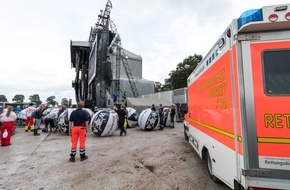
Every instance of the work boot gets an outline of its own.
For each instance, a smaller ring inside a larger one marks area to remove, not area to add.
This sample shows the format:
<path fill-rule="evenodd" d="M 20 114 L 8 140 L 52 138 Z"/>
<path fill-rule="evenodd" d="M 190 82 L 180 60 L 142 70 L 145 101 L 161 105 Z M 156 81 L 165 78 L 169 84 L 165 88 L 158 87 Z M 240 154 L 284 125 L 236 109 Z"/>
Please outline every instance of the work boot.
<path fill-rule="evenodd" d="M 34 136 L 39 136 L 41 134 L 38 134 L 37 129 L 34 129 Z"/>
<path fill-rule="evenodd" d="M 69 159 L 70 162 L 75 162 L 75 156 L 71 156 Z"/>
<path fill-rule="evenodd" d="M 81 148 L 80 151 L 80 161 L 84 161 L 84 160 L 88 159 L 88 155 L 87 157 L 86 154 L 85 148 Z"/>
<path fill-rule="evenodd" d="M 71 162 L 75 162 L 76 149 L 72 149 L 71 152 L 69 160 Z"/>
<path fill-rule="evenodd" d="M 81 155 L 81 157 L 80 161 L 84 161 L 84 160 L 88 159 L 88 156 L 84 155 Z"/>

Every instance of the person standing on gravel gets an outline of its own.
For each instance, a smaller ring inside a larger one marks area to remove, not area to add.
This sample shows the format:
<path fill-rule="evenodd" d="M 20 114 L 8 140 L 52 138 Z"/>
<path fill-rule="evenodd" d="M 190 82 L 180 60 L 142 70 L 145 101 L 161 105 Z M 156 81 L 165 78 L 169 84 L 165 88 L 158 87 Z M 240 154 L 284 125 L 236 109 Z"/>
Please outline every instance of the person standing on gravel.
<path fill-rule="evenodd" d="M 1 142 L 1 146 L 7 146 L 11 145 L 10 140 L 13 133 L 15 127 L 14 123 L 17 118 L 17 116 L 14 111 L 13 113 L 13 108 L 12 106 L 8 106 L 7 111 L 2 113 L 0 116 L 0 119 L 2 123 L 1 132 L 0 131 L 1 138 L 0 136 Z"/>
<path fill-rule="evenodd" d="M 83 100 L 79 102 L 77 104 L 77 109 L 73 111 L 70 115 L 69 122 L 69 133 L 71 137 L 71 152 L 69 160 L 71 162 L 75 162 L 75 158 L 78 140 L 80 141 L 80 147 L 79 145 L 80 151 L 80 161 L 83 161 L 89 158 L 86 155 L 85 147 L 86 137 L 86 133 L 88 126 L 89 119 L 87 113 L 84 109 L 83 111 L 84 104 Z"/>
<path fill-rule="evenodd" d="M 118 115 L 118 126 L 120 130 L 120 136 L 122 136 L 123 132 L 126 136 L 127 132 L 128 131 L 126 131 L 124 126 L 125 120 L 127 116 L 127 112 L 124 110 L 126 109 L 124 105 L 121 105 L 121 108 L 116 111 Z"/>
<path fill-rule="evenodd" d="M 45 105 L 43 104 L 41 104 L 38 109 L 35 110 L 35 123 L 34 132 L 34 136 L 39 136 L 40 134 L 39 135 L 38 130 L 40 127 L 41 123 L 41 119 L 43 115 L 43 110 L 45 109 Z"/>
<path fill-rule="evenodd" d="M 30 102 L 29 107 L 28 106 L 25 110 L 26 115 L 25 128 L 25 132 L 27 132 L 33 130 L 34 126 L 34 118 L 31 117 L 32 113 L 37 109 L 33 106 L 33 103 L 31 103 Z"/>
<path fill-rule="evenodd" d="M 164 125 L 163 120 L 163 116 L 164 112 L 163 114 L 164 107 L 163 109 L 162 104 L 160 104 L 160 107 L 158 111 L 159 116 L 160 120 L 159 127 L 160 125 L 159 130 L 163 130 Z"/>
<path fill-rule="evenodd" d="M 174 105 L 171 105 L 170 114 L 170 115 L 171 128 L 174 128 L 175 120 L 175 115 L 176 113 Z"/>

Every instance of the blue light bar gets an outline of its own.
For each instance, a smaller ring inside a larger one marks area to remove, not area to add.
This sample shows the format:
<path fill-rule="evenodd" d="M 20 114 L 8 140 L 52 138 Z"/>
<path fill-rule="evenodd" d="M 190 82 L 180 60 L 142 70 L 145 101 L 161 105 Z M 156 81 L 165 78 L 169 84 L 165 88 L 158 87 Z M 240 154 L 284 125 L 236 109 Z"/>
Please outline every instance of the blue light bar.
<path fill-rule="evenodd" d="M 252 9 L 254 10 L 249 10 L 244 12 L 238 19 L 238 29 L 239 29 L 244 25 L 250 22 L 261 21 L 263 21 L 262 9 Z"/>

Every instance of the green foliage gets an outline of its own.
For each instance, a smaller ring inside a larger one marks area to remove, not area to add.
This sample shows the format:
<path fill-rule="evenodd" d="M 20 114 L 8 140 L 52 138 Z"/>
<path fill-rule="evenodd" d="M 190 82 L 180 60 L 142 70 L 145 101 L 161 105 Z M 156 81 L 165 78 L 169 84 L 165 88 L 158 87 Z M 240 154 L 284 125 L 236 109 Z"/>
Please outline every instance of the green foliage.
<path fill-rule="evenodd" d="M 23 102 L 25 98 L 25 96 L 21 94 L 16 94 L 12 100 L 14 102 L 19 103 L 23 103 Z"/>
<path fill-rule="evenodd" d="M 35 94 L 31 96 L 30 95 L 29 99 L 31 102 L 37 104 L 35 105 L 39 105 L 43 102 L 40 100 L 40 98 L 38 94 Z"/>
<path fill-rule="evenodd" d="M 176 70 L 171 71 L 169 74 L 169 78 L 167 79 L 165 79 L 165 84 L 161 87 L 161 91 L 166 91 L 181 88 L 187 87 L 187 79 L 192 72 L 196 67 L 198 64 L 202 59 L 202 55 L 193 54 L 195 55 L 191 56 L 190 56 L 184 59 L 183 62 L 179 63 L 176 68 Z"/>
<path fill-rule="evenodd" d="M 154 82 L 154 91 L 155 93 L 163 91 L 162 90 L 162 84 L 161 83 L 157 81 L 158 82 Z"/>
<path fill-rule="evenodd" d="M 51 96 L 46 99 L 47 105 L 48 106 L 53 106 L 57 105 L 57 101 L 55 101 L 56 96 L 55 98 L 55 96 Z"/>
<path fill-rule="evenodd" d="M 0 102 L 8 102 L 6 96 L 4 95 L 0 95 Z"/>
<path fill-rule="evenodd" d="M 69 102 L 67 98 L 62 98 L 61 103 L 63 105 L 68 106 L 69 104 Z"/>

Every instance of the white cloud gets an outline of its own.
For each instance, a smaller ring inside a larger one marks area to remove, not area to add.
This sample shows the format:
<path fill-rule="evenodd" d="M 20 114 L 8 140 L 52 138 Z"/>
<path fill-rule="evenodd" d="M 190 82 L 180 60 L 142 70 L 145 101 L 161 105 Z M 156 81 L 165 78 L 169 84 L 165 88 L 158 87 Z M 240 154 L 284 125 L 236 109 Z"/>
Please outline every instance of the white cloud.
<path fill-rule="evenodd" d="M 75 95 L 71 83 L 75 76 L 74 71 L 71 67 L 70 58 L 70 40 L 88 40 L 90 29 L 97 21 L 97 17 L 100 9 L 104 9 L 107 0 L 41 0 L 11 0 L 1 2 L 0 11 L 0 39 L 1 43 L 0 50 L 0 94 L 6 95 L 9 101 L 17 94 L 24 94 L 27 102 L 29 96 L 38 93 L 42 101 L 54 94 L 59 102 L 63 98 L 74 99 Z M 202 1 L 192 0 L 175 1 L 171 0 L 124 0 L 120 1 L 111 0 L 113 5 L 111 16 L 121 36 L 123 47 L 143 57 L 143 78 L 163 83 L 171 70 L 175 69 L 176 65 L 185 58 L 195 53 L 205 55 L 221 34 L 234 18 L 238 17 L 246 10 L 272 4 L 283 4 L 285 0 L 261 0 L 257 1 L 249 0 L 240 1 L 236 0 L 206 0 Z"/>

